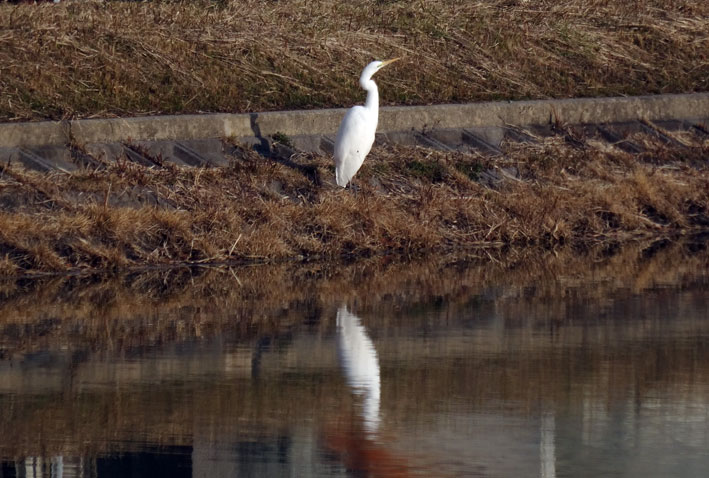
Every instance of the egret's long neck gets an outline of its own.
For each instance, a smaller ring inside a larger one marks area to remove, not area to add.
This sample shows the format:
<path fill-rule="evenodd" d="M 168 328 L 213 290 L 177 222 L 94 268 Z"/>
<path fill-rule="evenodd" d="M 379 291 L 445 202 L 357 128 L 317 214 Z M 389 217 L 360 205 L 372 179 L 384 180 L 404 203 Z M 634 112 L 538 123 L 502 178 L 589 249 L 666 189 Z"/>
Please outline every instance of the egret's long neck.
<path fill-rule="evenodd" d="M 365 104 L 365 108 L 376 113 L 378 112 L 379 102 L 379 98 L 378 89 L 376 84 L 373 80 L 369 79 L 361 82 L 361 86 L 367 91 L 367 96 Z"/>

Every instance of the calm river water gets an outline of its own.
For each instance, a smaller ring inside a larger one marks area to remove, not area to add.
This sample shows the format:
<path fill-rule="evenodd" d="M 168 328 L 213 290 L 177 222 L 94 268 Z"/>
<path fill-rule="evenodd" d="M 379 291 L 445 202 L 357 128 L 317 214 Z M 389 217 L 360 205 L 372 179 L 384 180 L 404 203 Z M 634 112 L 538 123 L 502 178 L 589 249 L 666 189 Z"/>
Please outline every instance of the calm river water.
<path fill-rule="evenodd" d="M 13 282 L 0 289 L 0 477 L 267 477 L 542 476 L 705 477 L 709 468 L 709 281 L 707 252 L 675 247 L 668 251 L 649 249 L 582 258 L 546 256 L 504 264 L 498 262 L 409 264 L 376 261 L 330 269 L 316 266 L 209 270 L 200 275 L 165 272 L 147 278 L 137 275 L 106 282 L 93 277 Z"/>

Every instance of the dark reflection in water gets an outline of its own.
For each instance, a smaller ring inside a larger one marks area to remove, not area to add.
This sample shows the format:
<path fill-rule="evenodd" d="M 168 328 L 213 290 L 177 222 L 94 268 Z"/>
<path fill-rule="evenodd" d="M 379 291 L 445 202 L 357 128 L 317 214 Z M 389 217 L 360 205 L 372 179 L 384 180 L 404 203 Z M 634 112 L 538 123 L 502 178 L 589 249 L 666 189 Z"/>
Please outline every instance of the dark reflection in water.
<path fill-rule="evenodd" d="M 386 477 L 421 476 L 705 476 L 709 465 L 709 294 L 708 257 L 673 249 L 648 252 L 640 250 L 592 258 L 550 256 L 507 263 L 403 264 L 372 262 L 334 270 L 309 266 L 299 270 L 271 268 L 215 270 L 198 277 L 170 273 L 159 278 L 135 276 L 110 283 L 100 281 L 16 283 L 0 288 L 0 477 L 359 476 Z"/>

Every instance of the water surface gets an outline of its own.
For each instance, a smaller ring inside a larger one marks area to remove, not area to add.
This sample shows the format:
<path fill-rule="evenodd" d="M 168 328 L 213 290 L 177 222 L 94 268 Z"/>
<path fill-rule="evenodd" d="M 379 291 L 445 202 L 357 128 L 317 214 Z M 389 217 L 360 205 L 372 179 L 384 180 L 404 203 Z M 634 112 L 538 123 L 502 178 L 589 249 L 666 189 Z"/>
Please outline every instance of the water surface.
<path fill-rule="evenodd" d="M 206 277 L 169 276 L 160 281 L 135 276 L 114 284 L 23 284 L 5 293 L 0 313 L 0 477 L 28 476 L 192 476 L 196 477 L 301 476 L 624 476 L 705 476 L 709 465 L 709 280 L 706 256 L 639 252 L 577 263 L 552 258 L 510 265 L 493 263 L 413 265 L 365 264 L 346 271 L 309 270 L 283 278 L 273 269 L 223 270 Z"/>

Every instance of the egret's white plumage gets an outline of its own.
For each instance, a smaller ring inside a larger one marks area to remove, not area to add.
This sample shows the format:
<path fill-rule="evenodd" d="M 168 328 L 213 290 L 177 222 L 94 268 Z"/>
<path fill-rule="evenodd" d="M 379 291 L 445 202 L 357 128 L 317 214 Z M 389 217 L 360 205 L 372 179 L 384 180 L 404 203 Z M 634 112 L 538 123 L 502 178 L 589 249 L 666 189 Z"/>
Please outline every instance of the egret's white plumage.
<path fill-rule="evenodd" d="M 383 67 L 399 59 L 395 58 L 391 60 L 370 62 L 363 70 L 359 80 L 360 86 L 367 91 L 367 98 L 364 106 L 353 106 L 345 115 L 337 133 L 334 150 L 334 157 L 336 168 L 336 183 L 344 188 L 360 168 L 365 158 L 370 151 L 374 141 L 378 120 L 379 96 L 376 83 L 372 80 L 372 76 Z"/>
<path fill-rule="evenodd" d="M 377 354 L 373 344 L 359 318 L 347 310 L 346 306 L 342 306 L 337 312 L 338 348 L 340 360 L 349 386 L 355 394 L 362 396 L 363 400 L 363 420 L 366 430 L 371 433 L 376 433 L 379 423 L 380 395 L 380 369 Z"/>

